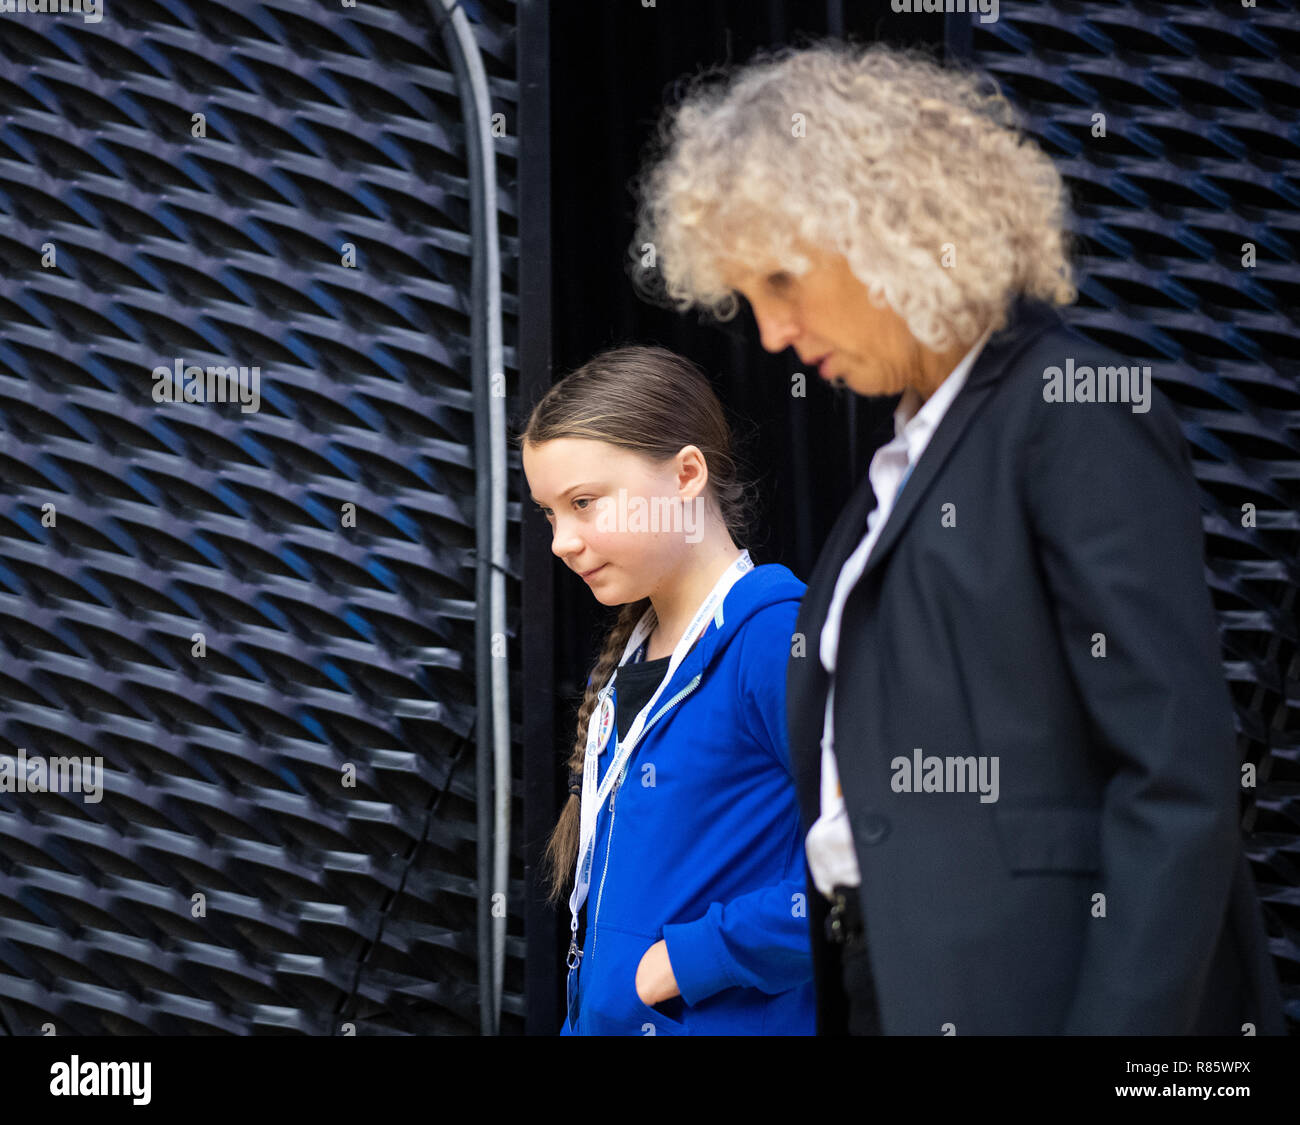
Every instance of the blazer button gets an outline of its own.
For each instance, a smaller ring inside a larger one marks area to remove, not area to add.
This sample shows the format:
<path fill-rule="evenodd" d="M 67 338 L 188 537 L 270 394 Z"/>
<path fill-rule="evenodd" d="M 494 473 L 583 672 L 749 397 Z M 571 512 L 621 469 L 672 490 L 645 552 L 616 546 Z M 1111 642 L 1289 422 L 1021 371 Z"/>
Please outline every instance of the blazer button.
<path fill-rule="evenodd" d="M 874 812 L 867 812 L 858 815 L 852 822 L 855 836 L 860 843 L 867 846 L 878 844 L 888 836 L 891 826 L 890 821 L 884 815 Z"/>

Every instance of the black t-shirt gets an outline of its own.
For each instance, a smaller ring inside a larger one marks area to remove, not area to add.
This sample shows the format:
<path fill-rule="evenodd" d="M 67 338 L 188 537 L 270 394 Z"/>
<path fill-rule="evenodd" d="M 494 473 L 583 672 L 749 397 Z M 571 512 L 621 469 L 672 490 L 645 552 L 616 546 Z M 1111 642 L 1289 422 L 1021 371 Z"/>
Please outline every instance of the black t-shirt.
<path fill-rule="evenodd" d="M 617 702 L 616 722 L 619 739 L 628 734 L 637 715 L 649 700 L 666 673 L 671 657 L 666 656 L 650 661 L 624 664 L 618 669 L 615 684 L 615 693 Z"/>

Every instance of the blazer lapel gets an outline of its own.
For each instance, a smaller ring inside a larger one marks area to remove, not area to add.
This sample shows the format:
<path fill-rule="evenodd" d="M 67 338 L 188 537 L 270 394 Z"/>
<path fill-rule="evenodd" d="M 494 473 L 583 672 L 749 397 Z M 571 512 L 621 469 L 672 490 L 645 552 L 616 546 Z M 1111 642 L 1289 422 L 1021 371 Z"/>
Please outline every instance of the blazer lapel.
<path fill-rule="evenodd" d="M 866 577 L 882 563 L 895 544 L 901 532 L 915 512 L 925 491 L 938 474 L 962 433 L 987 396 L 992 386 L 988 383 L 977 387 L 965 386 L 949 406 L 902 490 L 871 552 L 859 581 L 865 581 Z"/>
<path fill-rule="evenodd" d="M 886 558 L 919 505 L 929 486 L 938 476 L 961 436 L 1016 354 L 1055 319 L 1061 319 L 1053 308 L 1021 298 L 1012 306 L 1007 327 L 991 337 L 973 364 L 966 383 L 948 408 L 911 474 L 873 547 L 859 581 L 864 581 Z"/>
<path fill-rule="evenodd" d="M 864 475 L 841 512 L 819 556 L 809 583 L 809 596 L 804 600 L 809 610 L 809 621 L 821 625 L 825 620 L 833 594 L 836 577 L 847 559 L 857 547 L 866 533 L 867 519 L 876 506 L 876 499 L 868 476 Z"/>

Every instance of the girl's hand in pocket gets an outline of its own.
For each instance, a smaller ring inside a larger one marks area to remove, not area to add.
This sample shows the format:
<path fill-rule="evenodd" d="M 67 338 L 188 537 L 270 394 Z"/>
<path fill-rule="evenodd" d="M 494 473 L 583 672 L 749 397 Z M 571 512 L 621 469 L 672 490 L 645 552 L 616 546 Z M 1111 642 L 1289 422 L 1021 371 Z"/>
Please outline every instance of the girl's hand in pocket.
<path fill-rule="evenodd" d="M 643 1003 L 649 1006 L 680 995 L 679 989 L 670 962 L 665 941 L 661 939 L 646 950 L 638 964 L 635 981 L 637 995 Z"/>

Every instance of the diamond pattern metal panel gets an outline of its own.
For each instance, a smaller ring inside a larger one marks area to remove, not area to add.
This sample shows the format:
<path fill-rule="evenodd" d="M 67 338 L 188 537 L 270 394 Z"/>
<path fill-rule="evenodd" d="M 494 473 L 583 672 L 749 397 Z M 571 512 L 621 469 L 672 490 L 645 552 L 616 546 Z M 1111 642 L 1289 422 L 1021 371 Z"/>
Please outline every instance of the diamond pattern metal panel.
<path fill-rule="evenodd" d="M 102 800 L 74 792 L 0 792 L 0 1013 L 12 1034 L 192 1033 L 339 1033 L 467 1032 L 478 1029 L 474 759 L 475 526 L 469 331 L 470 217 L 461 106 L 442 40 L 425 0 L 342 5 L 301 0 L 113 0 L 98 24 L 71 15 L 0 18 L 0 756 L 102 758 Z M 177 364 L 259 371 L 260 403 L 155 402 L 153 369 Z M 513 2 L 462 3 L 484 54 L 494 109 L 514 118 Z M 514 137 L 497 138 L 508 378 L 514 387 Z M 510 932 L 502 1030 L 522 1027 L 522 933 Z M 509 898 L 521 893 L 522 866 L 516 854 Z"/>
<path fill-rule="evenodd" d="M 971 61 L 994 74 L 1028 117 L 1028 129 L 1059 164 L 1073 196 L 1080 298 L 1068 315 L 1077 328 L 1138 362 L 1151 364 L 1153 378 L 1174 403 L 1189 442 L 1202 495 L 1208 578 L 1218 612 L 1227 673 L 1236 705 L 1241 752 L 1258 771 L 1259 785 L 1247 794 L 1245 828 L 1293 1033 L 1300 1029 L 1300 654 L 1297 601 L 1300 578 L 1300 209 L 1300 25 L 1293 0 L 1255 6 L 1186 1 L 1161 4 L 1003 2 L 996 22 L 971 21 Z"/>

